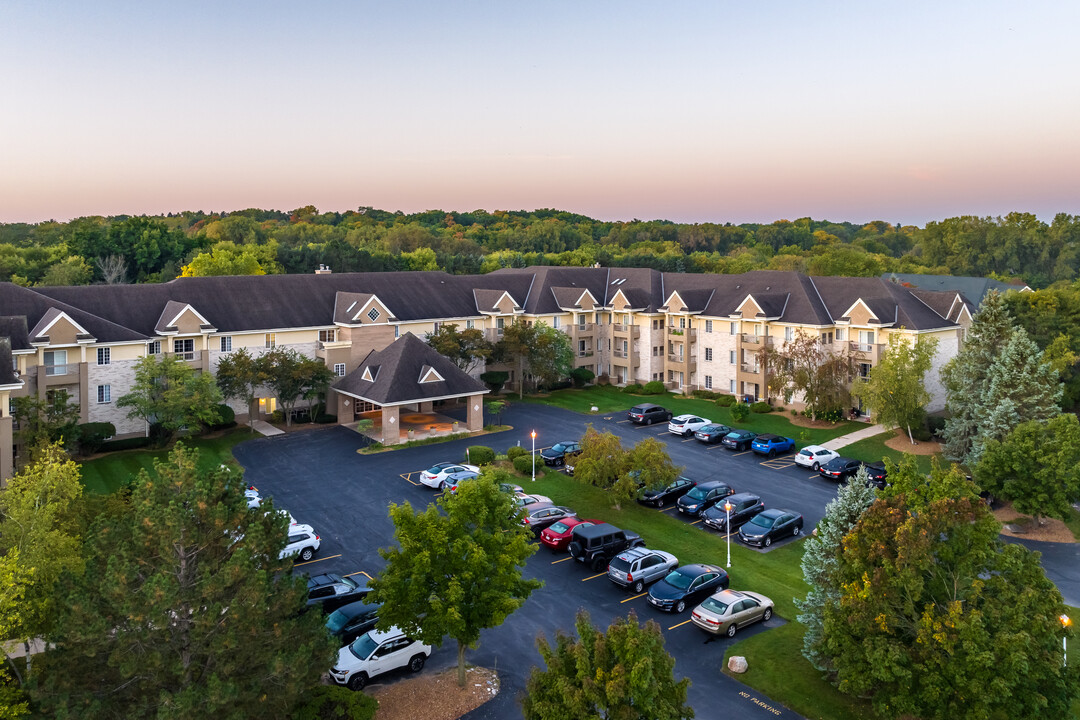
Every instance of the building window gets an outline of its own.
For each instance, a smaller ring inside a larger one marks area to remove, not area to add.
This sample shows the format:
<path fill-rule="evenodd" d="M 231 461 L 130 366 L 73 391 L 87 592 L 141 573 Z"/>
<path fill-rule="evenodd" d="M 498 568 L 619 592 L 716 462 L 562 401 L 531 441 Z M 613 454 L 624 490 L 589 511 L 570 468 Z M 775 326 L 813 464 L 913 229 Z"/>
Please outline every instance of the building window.
<path fill-rule="evenodd" d="M 710 375 L 706 375 L 705 378 L 705 385 L 706 389 L 710 389 L 711 390 L 713 386 L 712 383 L 712 376 Z"/>
<path fill-rule="evenodd" d="M 372 307 L 367 314 L 367 316 L 371 322 L 377 321 L 380 316 L 380 313 L 378 309 L 374 307 Z"/>
<path fill-rule="evenodd" d="M 680 316 L 679 321 L 679 328 L 681 329 L 685 329 L 686 327 L 686 318 Z"/>
<path fill-rule="evenodd" d="M 846 329 L 842 328 L 837 328 L 835 332 L 835 337 L 837 341 L 846 341 Z"/>
<path fill-rule="evenodd" d="M 736 323 L 734 322 L 730 322 L 729 325 L 729 334 L 733 336 L 736 335 Z"/>
<path fill-rule="evenodd" d="M 560 328 L 560 317 L 555 315 L 552 319 L 552 326 L 555 330 Z"/>
<path fill-rule="evenodd" d="M 729 389 L 730 393 L 735 394 L 736 392 L 736 380 L 731 378 L 730 383 L 730 387 Z"/>
<path fill-rule="evenodd" d="M 708 333 L 712 333 L 713 331 L 713 321 L 711 320 L 706 320 L 705 323 L 705 332 Z"/>
<path fill-rule="evenodd" d="M 161 353 L 161 341 L 153 341 L 148 343 L 147 352 L 150 355 L 155 355 Z"/>
<path fill-rule="evenodd" d="M 339 377 L 345 376 L 346 372 L 346 367 L 345 363 L 334 363 L 334 374 Z"/>
<path fill-rule="evenodd" d="M 44 363 L 46 367 L 46 376 L 65 375 L 67 372 L 67 350 L 59 350 L 57 351 L 44 351 Z"/>
<path fill-rule="evenodd" d="M 190 339 L 178 339 L 174 340 L 174 353 L 179 356 L 184 360 L 190 361 L 195 359 L 194 350 L 194 340 L 189 338 Z"/>
<path fill-rule="evenodd" d="M 335 342 L 336 334 L 336 329 L 329 329 L 327 330 L 319 330 L 319 342 L 328 343 Z"/>
<path fill-rule="evenodd" d="M 736 364 L 736 353 L 734 350 L 730 351 L 729 352 L 729 364 L 733 365 Z"/>
<path fill-rule="evenodd" d="M 232 348 L 232 340 L 231 336 L 223 336 L 219 338 L 220 342 L 220 352 L 225 353 L 231 352 Z"/>
<path fill-rule="evenodd" d="M 586 314 L 579 314 L 577 317 L 577 323 L 579 328 L 584 329 L 586 322 Z"/>
<path fill-rule="evenodd" d="M 674 379 L 674 371 L 669 370 L 668 373 L 668 381 L 673 383 Z"/>
<path fill-rule="evenodd" d="M 505 327 L 505 319 L 501 317 L 496 318 L 496 328 L 499 330 L 503 330 Z"/>
<path fill-rule="evenodd" d="M 473 320 L 466 320 L 465 327 L 466 325 L 466 329 L 473 329 L 475 325 L 475 321 Z"/>
<path fill-rule="evenodd" d="M 394 331 L 395 339 L 399 338 L 400 336 L 400 326 L 395 325 L 394 327 Z"/>
<path fill-rule="evenodd" d="M 660 329 L 660 320 L 656 319 L 654 319 L 652 325 L 653 330 Z"/>
<path fill-rule="evenodd" d="M 784 332 L 784 338 L 787 343 L 793 341 L 794 335 L 794 328 L 790 327 L 785 327 Z"/>
<path fill-rule="evenodd" d="M 111 348 L 97 348 L 97 365 L 109 365 L 111 362 Z"/>
<path fill-rule="evenodd" d="M 870 363 L 859 363 L 859 377 L 863 379 L 868 379 L 870 376 L 872 367 Z"/>
<path fill-rule="evenodd" d="M 111 403 L 111 384 L 97 385 L 97 402 L 101 404 Z"/>
<path fill-rule="evenodd" d="M 276 347 L 276 333 L 265 333 L 265 348 L 271 349 Z"/>
<path fill-rule="evenodd" d="M 705 348 L 705 360 L 708 361 L 712 361 L 713 357 L 713 353 L 712 348 Z"/>

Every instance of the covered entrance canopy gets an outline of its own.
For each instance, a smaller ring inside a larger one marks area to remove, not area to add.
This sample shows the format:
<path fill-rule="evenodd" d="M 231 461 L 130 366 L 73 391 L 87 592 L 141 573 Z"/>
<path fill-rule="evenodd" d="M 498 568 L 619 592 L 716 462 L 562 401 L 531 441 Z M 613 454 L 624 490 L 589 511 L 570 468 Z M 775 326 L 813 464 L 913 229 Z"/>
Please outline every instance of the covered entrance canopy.
<path fill-rule="evenodd" d="M 381 423 L 383 444 L 395 444 L 401 441 L 402 412 L 430 414 L 436 401 L 461 400 L 467 403 L 467 429 L 472 432 L 483 429 L 482 396 L 490 391 L 482 383 L 468 375 L 413 334 L 406 333 L 382 350 L 370 352 L 357 368 L 333 384 L 331 388 L 337 395 L 339 422 L 346 422 L 359 414 L 368 415 L 378 412 Z"/>

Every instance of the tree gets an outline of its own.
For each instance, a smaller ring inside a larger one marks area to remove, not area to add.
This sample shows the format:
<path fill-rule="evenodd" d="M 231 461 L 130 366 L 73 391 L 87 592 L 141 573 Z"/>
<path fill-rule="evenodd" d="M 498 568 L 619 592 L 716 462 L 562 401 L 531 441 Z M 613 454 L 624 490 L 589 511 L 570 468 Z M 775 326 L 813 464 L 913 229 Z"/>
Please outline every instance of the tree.
<path fill-rule="evenodd" d="M 155 462 L 155 478 L 143 469 L 137 478 L 129 509 L 103 516 L 88 535 L 86 573 L 69 579 L 59 607 L 60 614 L 43 657 L 42 681 L 34 693 L 43 712 L 60 719 L 81 717 L 157 719 L 283 717 L 332 662 L 336 652 L 319 613 L 305 613 L 306 583 L 302 576 L 290 574 L 291 560 L 278 558 L 287 534 L 287 518 L 279 512 L 247 509 L 242 479 L 229 469 L 199 470 L 199 452 L 178 444 L 165 460 Z"/>
<path fill-rule="evenodd" d="M 612 488 L 627 471 L 627 454 L 618 437 L 610 432 L 599 432 L 589 423 L 581 440 L 581 452 L 574 461 L 574 478 L 580 482 L 606 489 Z"/>
<path fill-rule="evenodd" d="M 485 411 L 490 415 L 496 415 L 496 424 L 501 424 L 501 415 L 509 406 L 508 402 L 500 400 L 492 400 L 485 403 Z"/>
<path fill-rule="evenodd" d="M 252 410 L 259 388 L 266 383 L 264 363 L 250 354 L 246 348 L 242 348 L 222 357 L 219 361 L 216 377 L 217 384 L 224 397 L 242 400 L 248 409 L 249 417 L 249 425 L 253 432 L 255 416 Z"/>
<path fill-rule="evenodd" d="M 1067 519 L 1071 513 L 1071 503 L 1080 498 L 1080 426 L 1074 414 L 1060 414 L 1047 421 L 1034 420 L 1021 423 L 1002 440 L 988 440 L 975 471 L 975 478 L 981 488 L 995 496 L 1013 502 L 1014 508 L 1020 512 L 1032 515 L 1038 522 L 1043 515 Z"/>
<path fill-rule="evenodd" d="M 443 494 L 437 507 L 431 503 L 424 513 L 415 513 L 409 503 L 389 507 L 399 547 L 379 550 L 387 565 L 381 574 L 369 582 L 371 600 L 383 604 L 379 617 L 378 628 L 399 627 L 411 637 L 440 647 L 445 636 L 457 641 L 458 685 L 465 686 L 465 648 L 476 646 L 482 629 L 499 625 L 543 583 L 523 578 L 521 568 L 537 548 L 520 522 L 512 497 L 499 489 L 499 483 L 513 481 L 506 471 L 485 469 L 476 481 L 460 485 L 456 494 Z"/>
<path fill-rule="evenodd" d="M 532 346 L 536 338 L 536 332 L 535 325 L 529 325 L 521 321 L 515 321 L 504 328 L 502 337 L 496 344 L 493 350 L 493 357 L 498 362 L 504 362 L 516 365 L 517 369 L 516 377 L 518 386 L 519 400 L 523 394 L 525 368 L 530 356 Z"/>
<path fill-rule="evenodd" d="M 529 371 L 538 381 L 541 386 L 550 386 L 567 377 L 573 366 L 573 350 L 568 336 L 563 332 L 538 321 L 533 325 L 534 335 L 528 356 Z"/>
<path fill-rule="evenodd" d="M 851 393 L 861 399 L 875 413 L 877 422 L 889 426 L 907 427 L 910 442 L 914 444 L 911 425 L 922 423 L 924 407 L 930 400 L 930 395 L 923 383 L 924 374 L 930 369 L 933 358 L 936 353 L 937 339 L 919 337 L 913 346 L 909 339 L 898 333 L 892 333 L 889 338 L 889 345 L 881 355 L 878 365 L 872 368 L 869 379 L 864 382 L 856 382 Z"/>
<path fill-rule="evenodd" d="M 577 641 L 557 630 L 554 648 L 541 636 L 536 642 L 547 669 L 533 668 L 521 701 L 525 720 L 589 720 L 602 717 L 623 720 L 682 720 L 694 717 L 694 711 L 686 703 L 689 679 L 674 680 L 674 658 L 665 650 L 663 635 L 658 624 L 651 619 L 641 626 L 633 610 L 626 618 L 616 617 L 605 633 L 591 625 L 588 613 L 580 610 L 576 619 Z"/>
<path fill-rule="evenodd" d="M 46 286 L 68 286 L 89 284 L 93 275 L 93 269 L 84 258 L 77 256 L 70 256 L 51 265 L 46 272 L 40 284 Z"/>
<path fill-rule="evenodd" d="M 1066 610 L 1061 596 L 1042 571 L 1037 555 L 1018 545 L 998 541 L 999 524 L 977 496 L 977 488 L 956 468 L 945 470 L 936 465 L 927 479 L 910 459 L 890 471 L 891 483 L 843 540 L 836 574 L 842 591 L 838 602 L 825 605 L 823 650 L 835 670 L 835 680 L 842 692 L 870 698 L 877 713 L 888 718 L 911 716 L 934 720 L 993 717 L 995 712 L 1011 718 L 1065 717 L 1080 687 L 1077 668 L 1062 668 L 1059 615 Z"/>
<path fill-rule="evenodd" d="M 264 245 L 238 245 L 231 241 L 223 241 L 216 243 L 210 250 L 197 254 L 188 265 L 182 266 L 181 277 L 256 275 L 280 273 L 282 269 L 276 261 L 278 246 L 276 241 L 271 240 Z"/>
<path fill-rule="evenodd" d="M 794 601 L 800 612 L 796 619 L 804 626 L 803 654 L 816 669 L 827 672 L 831 665 L 822 650 L 824 639 L 824 607 L 837 604 L 842 593 L 838 575 L 839 556 L 844 538 L 875 500 L 877 492 L 869 485 L 866 468 L 860 468 L 853 480 L 840 486 L 836 497 L 827 504 L 824 516 L 817 526 L 815 533 L 804 542 L 804 551 L 801 565 L 805 581 L 810 589 L 804 599 Z"/>
<path fill-rule="evenodd" d="M 847 343 L 840 343 L 840 350 L 834 350 L 823 344 L 817 336 L 799 333 L 781 348 L 766 344 L 758 352 L 760 364 L 769 380 L 769 389 L 785 397 L 797 393 L 801 394 L 812 420 L 816 420 L 819 412 L 846 407 L 849 399 L 849 387 L 853 377 L 851 352 Z"/>
<path fill-rule="evenodd" d="M 23 576 L 16 547 L 0 557 L 0 637 L 8 638 L 16 637 L 22 626 L 20 614 L 27 578 Z M 0 720 L 13 720 L 27 715 L 29 711 L 28 704 L 21 688 L 22 678 L 15 665 L 7 658 L 7 662 L 0 664 Z M 18 683 L 13 682 L 8 672 L 9 667 L 15 672 Z"/>
<path fill-rule="evenodd" d="M 670 484 L 677 476 L 681 469 L 673 465 L 663 443 L 654 438 L 646 438 L 627 451 L 622 445 L 620 439 L 611 432 L 600 433 L 589 424 L 581 441 L 582 451 L 574 461 L 574 477 L 579 481 L 608 490 L 615 508 L 620 508 L 622 502 L 633 498 L 641 488 L 657 489 Z"/>
<path fill-rule="evenodd" d="M 631 500 L 641 488 L 648 489 L 658 489 L 666 487 L 674 481 L 683 469 L 673 465 L 664 443 L 653 437 L 649 437 L 638 442 L 627 454 L 626 463 L 629 469 L 612 490 L 619 500 Z"/>
<path fill-rule="evenodd" d="M 444 323 L 435 331 L 425 336 L 425 342 L 435 350 L 452 361 L 458 368 L 469 373 L 491 356 L 492 346 L 485 338 L 482 330 L 475 328 L 469 328 L 459 331 L 457 325 L 452 323 L 448 324 Z"/>
<path fill-rule="evenodd" d="M 78 465 L 69 458 L 58 443 L 43 446 L 34 460 L 10 480 L 6 488 L 0 491 L 0 553 L 14 558 L 16 572 L 23 582 L 18 620 L 10 637 L 23 638 L 28 676 L 31 664 L 30 643 L 35 637 L 46 635 L 53 629 L 57 610 L 55 590 L 59 578 L 65 573 L 80 574 L 83 564 L 78 515 L 83 489 Z"/>
<path fill-rule="evenodd" d="M 103 257 L 96 257 L 95 263 L 104 283 L 109 285 L 126 283 L 127 268 L 127 264 L 123 257 L 119 255 L 110 255 Z"/>
<path fill-rule="evenodd" d="M 212 374 L 197 372 L 176 355 L 148 355 L 136 361 L 132 391 L 117 399 L 117 408 L 128 408 L 127 418 L 144 420 L 150 427 L 151 434 L 162 445 L 167 444 L 182 427 L 194 430 L 219 421 L 217 406 L 223 401 Z"/>
<path fill-rule="evenodd" d="M 275 394 L 284 411 L 287 425 L 291 425 L 292 410 L 299 399 L 312 400 L 325 393 L 335 376 L 322 360 L 309 358 L 290 348 L 274 348 L 261 356 L 258 361 L 266 384 Z"/>
<path fill-rule="evenodd" d="M 70 395 L 66 389 L 57 389 L 46 394 L 46 398 L 39 398 L 36 394 L 12 398 L 13 416 L 19 428 L 15 436 L 23 448 L 33 452 L 41 445 L 58 442 L 65 446 L 70 446 L 78 437 L 77 427 L 80 419 L 80 409 L 78 404 L 70 401 Z"/>

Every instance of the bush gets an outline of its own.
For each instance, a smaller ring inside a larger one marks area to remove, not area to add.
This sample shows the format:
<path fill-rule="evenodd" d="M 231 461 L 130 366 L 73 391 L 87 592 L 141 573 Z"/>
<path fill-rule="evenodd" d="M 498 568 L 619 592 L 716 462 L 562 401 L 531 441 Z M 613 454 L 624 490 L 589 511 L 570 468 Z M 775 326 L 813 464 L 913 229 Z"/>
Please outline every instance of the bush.
<path fill-rule="evenodd" d="M 827 408 L 827 409 L 816 411 L 816 419 L 831 422 L 839 422 L 845 418 L 845 412 L 839 408 Z M 809 410 L 803 413 L 809 418 L 811 414 Z"/>
<path fill-rule="evenodd" d="M 622 391 L 629 394 L 641 394 L 643 390 L 643 386 L 639 383 L 633 383 L 625 386 Z"/>
<path fill-rule="evenodd" d="M 332 424 L 337 423 L 337 416 L 333 414 L 319 413 L 315 418 L 314 422 L 320 424 Z"/>
<path fill-rule="evenodd" d="M 104 452 L 111 452 L 149 447 L 151 440 L 149 437 L 133 437 L 124 439 L 105 442 L 101 445 L 100 450 Z"/>
<path fill-rule="evenodd" d="M 800 415 L 800 411 L 798 409 L 792 408 L 790 411 L 792 415 L 792 416 L 797 417 Z"/>
<path fill-rule="evenodd" d="M 715 391 L 699 389 L 692 391 L 691 395 L 696 398 L 703 399 L 714 400 L 720 397 L 721 393 Z"/>
<path fill-rule="evenodd" d="M 210 429 L 222 429 L 236 426 L 235 417 L 235 413 L 231 407 L 226 404 L 218 404 L 216 408 L 219 418 L 217 422 L 210 425 Z"/>
<path fill-rule="evenodd" d="M 529 450 L 520 446 L 512 446 L 507 451 L 506 455 L 508 460 L 512 461 L 521 456 L 529 454 Z"/>
<path fill-rule="evenodd" d="M 932 435 L 941 438 L 946 424 L 946 419 L 942 416 L 936 415 L 927 417 L 928 428 Z"/>
<path fill-rule="evenodd" d="M 549 392 L 559 390 L 567 389 L 573 386 L 573 383 L 569 380 L 562 380 L 538 387 L 537 390 L 544 392 Z"/>
<path fill-rule="evenodd" d="M 274 423 L 280 424 L 285 422 L 284 410 L 278 409 L 272 412 L 269 417 L 269 422 Z"/>
<path fill-rule="evenodd" d="M 731 413 L 733 421 L 739 423 L 746 421 L 750 414 L 750 409 L 748 405 L 741 403 L 731 405 Z"/>
<path fill-rule="evenodd" d="M 736 402 L 735 396 L 726 394 L 720 394 L 715 400 L 715 404 L 720 407 L 729 407 L 733 406 Z"/>
<path fill-rule="evenodd" d="M 761 414 L 772 412 L 773 409 L 769 403 L 762 401 L 757 402 L 753 403 L 749 406 L 751 412 Z"/>
<path fill-rule="evenodd" d="M 666 390 L 663 382 L 659 381 L 650 381 L 643 386 L 642 394 L 651 395 L 663 394 Z"/>
<path fill-rule="evenodd" d="M 467 448 L 467 454 L 468 462 L 479 466 L 491 464 L 495 458 L 495 452 L 491 447 L 475 445 Z"/>
<path fill-rule="evenodd" d="M 596 376 L 592 371 L 587 368 L 574 368 L 570 373 L 571 379 L 575 387 L 582 387 L 588 383 L 593 381 Z"/>
<path fill-rule="evenodd" d="M 480 380 L 486 384 L 493 394 L 498 394 L 509 378 L 509 373 L 505 371 L 487 371 L 479 375 Z"/>
<path fill-rule="evenodd" d="M 104 422 L 96 422 L 77 425 L 78 440 L 80 451 L 84 454 L 92 454 L 100 450 L 108 438 L 115 436 L 116 428 L 112 423 Z"/>
<path fill-rule="evenodd" d="M 930 429 L 925 425 L 920 424 L 911 426 L 911 431 L 913 438 L 917 441 L 927 442 L 933 439 L 933 435 Z M 906 432 L 906 428 L 901 428 Z"/>
<path fill-rule="evenodd" d="M 543 462 L 538 453 L 537 455 L 533 456 L 531 454 L 521 455 L 513 459 L 513 465 L 516 471 L 524 475 L 531 475 L 534 461 L 538 471 L 543 468 Z"/>
<path fill-rule="evenodd" d="M 333 685 L 317 685 L 305 692 L 302 703 L 293 711 L 292 717 L 296 720 L 370 720 L 374 718 L 379 702 L 362 692 L 355 692 L 341 686 Z"/>

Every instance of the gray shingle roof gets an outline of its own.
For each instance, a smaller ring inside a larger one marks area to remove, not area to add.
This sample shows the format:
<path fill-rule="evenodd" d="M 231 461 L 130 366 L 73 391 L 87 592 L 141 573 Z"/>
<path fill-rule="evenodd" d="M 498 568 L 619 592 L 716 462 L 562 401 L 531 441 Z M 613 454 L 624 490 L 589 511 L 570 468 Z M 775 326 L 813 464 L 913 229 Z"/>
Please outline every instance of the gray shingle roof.
<path fill-rule="evenodd" d="M 27 325 L 27 320 L 25 316 L 5 316 L 0 318 L 0 337 L 6 337 L 10 340 L 9 347 L 10 350 L 27 350 L 32 349 L 29 340 Z"/>
<path fill-rule="evenodd" d="M 959 292 L 976 308 L 980 305 L 986 294 L 992 289 L 996 289 L 1002 292 L 1009 290 L 1021 290 L 1028 287 L 1027 285 L 1015 285 L 992 279 L 987 278 L 964 276 L 934 275 L 926 275 L 910 273 L 884 273 L 882 278 L 902 285 L 906 284 L 923 290 Z"/>
<path fill-rule="evenodd" d="M 48 289 L 53 290 L 64 290 L 69 288 L 25 288 L 8 283 L 0 283 L 0 311 L 6 316 L 25 316 L 27 326 L 32 328 L 36 326 L 50 309 L 62 311 L 90 333 L 99 342 L 139 341 L 147 339 L 145 335 L 119 323 L 106 319 L 104 314 L 97 312 L 92 313 L 85 308 L 95 307 L 89 304 L 72 305 L 60 298 L 54 299 L 41 291 Z"/>
<path fill-rule="evenodd" d="M 22 383 L 15 371 L 15 366 L 12 354 L 12 346 L 11 339 L 5 335 L 0 338 L 0 386 L 21 385 Z"/>

